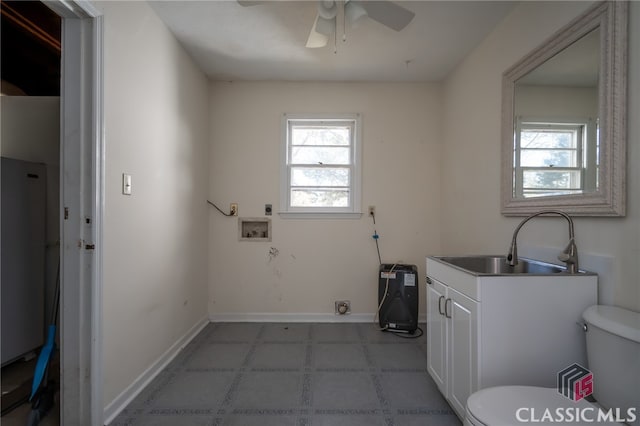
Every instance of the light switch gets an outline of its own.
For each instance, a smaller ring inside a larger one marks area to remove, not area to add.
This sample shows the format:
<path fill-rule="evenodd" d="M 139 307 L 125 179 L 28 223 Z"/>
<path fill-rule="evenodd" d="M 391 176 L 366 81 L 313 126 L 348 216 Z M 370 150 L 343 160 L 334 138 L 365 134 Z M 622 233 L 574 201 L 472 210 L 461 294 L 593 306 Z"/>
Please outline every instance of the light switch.
<path fill-rule="evenodd" d="M 123 172 L 122 179 L 122 191 L 123 195 L 131 195 L 132 193 L 132 182 L 131 175 L 124 173 Z"/>

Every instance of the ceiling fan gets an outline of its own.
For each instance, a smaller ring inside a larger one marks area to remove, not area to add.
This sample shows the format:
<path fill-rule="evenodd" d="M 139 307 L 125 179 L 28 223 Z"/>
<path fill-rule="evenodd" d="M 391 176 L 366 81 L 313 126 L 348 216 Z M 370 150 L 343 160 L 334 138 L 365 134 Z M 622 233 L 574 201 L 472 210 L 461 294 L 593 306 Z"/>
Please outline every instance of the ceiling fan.
<path fill-rule="evenodd" d="M 318 48 L 325 47 L 328 43 L 329 37 L 337 32 L 337 22 L 339 7 L 341 7 L 345 23 L 353 24 L 360 19 L 369 18 L 396 31 L 400 31 L 406 27 L 414 17 L 415 13 L 391 1 L 385 0 L 366 1 L 356 0 L 318 0 L 317 5 L 317 13 L 306 43 L 306 48 Z M 236 0 L 241 6 L 251 6 L 262 3 L 264 1 Z"/>

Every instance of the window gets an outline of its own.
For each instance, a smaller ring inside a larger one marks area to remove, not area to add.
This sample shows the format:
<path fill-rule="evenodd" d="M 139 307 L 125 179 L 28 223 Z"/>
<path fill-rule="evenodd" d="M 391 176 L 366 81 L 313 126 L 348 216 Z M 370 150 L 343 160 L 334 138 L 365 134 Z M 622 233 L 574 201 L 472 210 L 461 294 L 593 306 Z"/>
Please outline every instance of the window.
<path fill-rule="evenodd" d="M 592 177 L 585 174 L 586 163 L 591 162 L 587 153 L 595 150 L 587 150 L 587 135 L 589 126 L 587 122 L 557 122 L 531 121 L 519 120 L 516 135 L 516 140 L 514 152 L 515 194 L 522 194 L 524 198 L 552 195 L 566 195 L 582 193 Z"/>
<path fill-rule="evenodd" d="M 360 114 L 338 115 L 299 115 L 285 114 L 283 120 L 282 176 L 281 193 L 281 214 L 292 216 L 300 215 L 306 217 L 316 212 L 324 217 L 331 213 L 343 216 L 360 215 Z"/>

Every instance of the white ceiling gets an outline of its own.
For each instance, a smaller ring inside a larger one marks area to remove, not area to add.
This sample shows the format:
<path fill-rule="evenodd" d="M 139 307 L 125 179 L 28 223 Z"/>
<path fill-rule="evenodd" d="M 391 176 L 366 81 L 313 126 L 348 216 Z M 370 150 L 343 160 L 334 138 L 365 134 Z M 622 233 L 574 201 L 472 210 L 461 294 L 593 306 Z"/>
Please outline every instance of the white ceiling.
<path fill-rule="evenodd" d="M 374 81 L 440 81 L 468 54 L 473 50 L 506 15 L 515 3 L 510 1 L 405 1 L 397 3 L 414 12 L 416 16 L 404 30 L 397 32 L 368 18 L 357 21 L 355 28 L 346 27 L 346 42 L 342 41 L 342 17 L 338 15 L 338 36 L 336 53 L 332 39 L 327 47 L 309 50 L 305 45 L 317 12 L 316 1 L 264 1 L 247 8 L 233 0 L 221 1 L 183 1 L 150 1 L 152 7 L 207 75 L 215 80 Z"/>

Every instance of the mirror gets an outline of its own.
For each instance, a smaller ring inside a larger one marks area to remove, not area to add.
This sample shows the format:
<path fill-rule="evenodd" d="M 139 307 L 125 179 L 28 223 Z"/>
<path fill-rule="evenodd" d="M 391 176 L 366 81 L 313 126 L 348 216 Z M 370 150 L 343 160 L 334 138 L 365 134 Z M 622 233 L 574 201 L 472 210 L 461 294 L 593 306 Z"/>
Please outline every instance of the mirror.
<path fill-rule="evenodd" d="M 573 215 L 592 216 L 625 216 L 626 90 L 627 26 L 627 2 L 601 2 L 596 4 L 522 59 L 503 74 L 502 165 L 502 214 L 507 215 L 527 215 L 544 208 L 561 209 Z"/>

